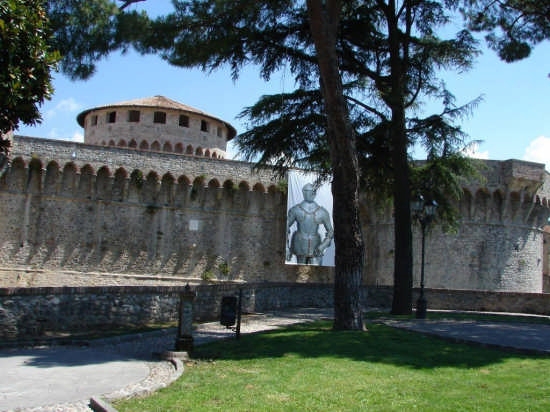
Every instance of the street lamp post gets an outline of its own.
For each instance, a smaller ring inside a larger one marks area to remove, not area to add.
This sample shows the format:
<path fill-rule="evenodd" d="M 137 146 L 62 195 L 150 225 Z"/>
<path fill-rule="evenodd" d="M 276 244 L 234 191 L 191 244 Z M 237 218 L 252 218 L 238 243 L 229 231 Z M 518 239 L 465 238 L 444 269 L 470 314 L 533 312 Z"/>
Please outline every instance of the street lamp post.
<path fill-rule="evenodd" d="M 426 202 L 423 196 L 418 196 L 415 200 L 411 202 L 411 208 L 413 213 L 413 217 L 420 223 L 421 227 L 421 270 L 420 293 L 416 306 L 416 318 L 421 319 L 425 319 L 427 310 L 427 301 L 424 294 L 425 266 L 425 239 L 426 229 L 433 220 L 438 205 L 434 200 Z"/>

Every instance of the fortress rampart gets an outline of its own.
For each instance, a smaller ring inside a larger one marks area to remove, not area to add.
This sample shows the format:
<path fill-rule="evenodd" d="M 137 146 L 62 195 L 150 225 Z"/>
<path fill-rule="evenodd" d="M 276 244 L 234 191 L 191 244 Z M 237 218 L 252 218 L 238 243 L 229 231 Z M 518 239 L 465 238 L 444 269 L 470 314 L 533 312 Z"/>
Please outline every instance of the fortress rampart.
<path fill-rule="evenodd" d="M 280 181 L 269 169 L 255 171 L 251 164 L 178 154 L 170 154 L 23 137 L 15 137 L 11 167 L 0 182 L 0 202 L 3 212 L 0 216 L 0 266 L 86 272 L 132 273 L 192 279 L 242 280 L 248 282 L 305 282 L 332 283 L 333 275 L 331 268 L 284 264 L 286 194 L 279 189 Z M 433 288 L 542 293 L 548 266 L 544 227 L 549 215 L 548 174 L 540 164 L 510 160 L 485 162 L 483 182 L 464 182 L 464 195 L 458 205 L 462 215 L 462 223 L 456 233 L 443 233 L 436 224 L 428 235 L 426 253 L 426 286 Z M 375 207 L 366 194 L 362 206 L 362 219 L 366 243 L 365 285 L 393 285 L 393 222 L 390 208 Z M 414 227 L 415 286 L 419 284 L 420 260 L 420 229 Z"/>
<path fill-rule="evenodd" d="M 331 281 L 331 269 L 284 265 L 286 195 L 277 189 L 277 180 L 271 171 L 253 171 L 250 164 L 174 154 L 160 154 L 127 149 L 98 147 L 81 144 L 17 137 L 14 142 L 12 166 L 0 183 L 0 202 L 3 212 L 0 217 L 1 240 L 0 265 L 5 268 L 22 267 L 90 272 L 131 273 L 174 275 L 191 279 L 243 279 L 249 281 Z"/>
<path fill-rule="evenodd" d="M 457 233 L 444 233 L 437 224 L 432 227 L 426 238 L 426 286 L 432 288 L 473 290 L 514 291 L 541 293 L 548 275 L 548 249 L 546 245 L 548 236 L 544 231 L 550 215 L 549 202 L 549 174 L 543 169 L 545 165 L 515 160 L 503 161 L 484 161 L 481 170 L 483 177 L 480 181 L 463 182 L 463 195 L 458 204 L 461 218 Z M 394 229 L 391 208 L 369 208 L 368 199 L 364 203 L 363 220 L 367 242 L 367 283 L 379 285 L 391 285 L 393 276 Z M 419 225 L 414 225 L 413 230 L 414 270 L 414 285 L 420 284 L 421 235 Z"/>
<path fill-rule="evenodd" d="M 169 174 L 177 180 L 183 176 L 192 183 L 197 178 L 202 179 L 205 186 L 216 181 L 222 186 L 228 179 L 236 186 L 243 186 L 251 189 L 255 187 L 259 191 L 275 190 L 279 180 L 270 169 L 254 170 L 250 163 L 217 159 L 211 159 L 200 156 L 137 150 L 129 148 L 111 147 L 104 147 L 95 145 L 48 139 L 17 136 L 14 142 L 11 155 L 12 159 L 21 158 L 26 169 L 33 160 L 36 165 L 40 164 L 43 169 L 55 164 L 61 172 L 69 163 L 74 165 L 75 173 L 80 174 L 84 166 L 93 174 L 114 175 L 118 169 L 123 169 L 128 176 L 133 170 L 140 170 L 144 176 L 152 172 L 161 177 Z"/>

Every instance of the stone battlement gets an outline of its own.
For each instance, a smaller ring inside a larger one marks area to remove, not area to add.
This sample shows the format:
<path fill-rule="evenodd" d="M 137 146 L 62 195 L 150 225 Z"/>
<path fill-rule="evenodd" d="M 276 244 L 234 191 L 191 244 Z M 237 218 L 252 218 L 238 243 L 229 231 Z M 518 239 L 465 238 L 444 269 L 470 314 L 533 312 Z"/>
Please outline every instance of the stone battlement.
<path fill-rule="evenodd" d="M 239 280 L 249 282 L 332 282 L 332 268 L 284 264 L 286 227 L 286 192 L 280 178 L 270 169 L 256 170 L 251 163 L 222 160 L 182 154 L 164 153 L 15 136 L 10 168 L 0 181 L 0 205 L 3 210 L 0 220 L 0 266 L 51 270 L 173 276 L 189 279 Z M 463 221 L 456 233 L 445 233 L 435 224 L 427 239 L 426 262 L 426 284 L 433 288 L 534 292 L 543 291 L 543 274 L 547 274 L 548 262 L 543 230 L 549 215 L 549 175 L 541 164 L 509 160 L 505 161 L 482 161 L 482 180 L 463 182 L 464 194 L 458 205 Z M 366 239 L 366 264 L 364 270 L 364 284 L 390 286 L 393 281 L 394 232 L 391 208 L 373 207 L 366 195 L 361 205 L 361 218 Z M 419 232 L 414 226 L 414 281 L 417 286 L 420 267 Z"/>
<path fill-rule="evenodd" d="M 77 174 L 81 174 L 82 170 L 87 174 L 111 177 L 119 170 L 128 176 L 135 170 L 139 170 L 144 177 L 152 172 L 158 177 L 170 175 L 177 181 L 181 178 L 192 183 L 198 178 L 206 185 L 229 186 L 228 180 L 232 182 L 234 186 L 253 188 L 260 191 L 274 190 L 280 179 L 270 169 L 255 170 L 252 164 L 246 162 L 214 159 L 191 155 L 157 152 L 115 147 L 106 147 L 74 142 L 19 136 L 15 136 L 11 153 L 13 167 L 28 168 L 32 162 L 34 170 L 41 169 L 45 170 L 50 166 L 61 171 L 67 168 L 73 170 Z"/>

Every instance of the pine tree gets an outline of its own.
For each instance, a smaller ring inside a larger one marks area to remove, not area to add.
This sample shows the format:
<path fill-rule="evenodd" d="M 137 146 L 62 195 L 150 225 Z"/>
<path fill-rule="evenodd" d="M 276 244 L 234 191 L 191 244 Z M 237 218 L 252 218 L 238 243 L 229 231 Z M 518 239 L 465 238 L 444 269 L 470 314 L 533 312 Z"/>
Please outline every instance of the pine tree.
<path fill-rule="evenodd" d="M 369 174 L 360 174 L 360 164 L 386 163 L 380 178 L 390 182 L 395 214 L 395 267 L 393 313 L 410 313 L 412 306 L 412 244 L 410 207 L 411 181 L 408 151 L 418 134 L 409 133 L 406 111 L 414 108 L 419 96 L 436 95 L 450 100 L 449 95 L 434 78 L 439 67 L 467 69 L 476 53 L 475 42 L 467 31 L 459 32 L 455 39 L 441 40 L 436 35 L 436 29 L 448 22 L 446 3 L 430 1 L 310 1 L 303 3 L 288 1 L 249 2 L 245 1 L 222 2 L 210 1 L 176 1 L 176 12 L 152 23 L 140 43 L 141 51 L 160 53 L 172 64 L 184 67 L 197 66 L 211 71 L 228 64 L 235 78 L 243 66 L 252 63 L 259 66 L 261 75 L 267 79 L 280 68 L 289 67 L 299 89 L 280 98 L 281 118 L 275 118 L 277 98 L 264 97 L 258 105 L 244 112 L 258 128 L 239 137 L 240 146 L 249 156 L 260 152 L 262 161 L 274 160 L 278 168 L 294 165 L 324 166 L 332 176 L 335 210 L 339 211 L 335 221 L 336 265 L 336 328 L 359 328 L 361 323 L 357 313 L 363 254 L 363 243 L 358 220 L 358 193 L 360 178 L 369 181 Z M 451 135 L 432 133 L 432 137 L 450 143 L 459 133 Z M 427 146 L 440 144 L 427 138 L 424 142 Z M 305 108 L 298 114 L 297 107 Z"/>

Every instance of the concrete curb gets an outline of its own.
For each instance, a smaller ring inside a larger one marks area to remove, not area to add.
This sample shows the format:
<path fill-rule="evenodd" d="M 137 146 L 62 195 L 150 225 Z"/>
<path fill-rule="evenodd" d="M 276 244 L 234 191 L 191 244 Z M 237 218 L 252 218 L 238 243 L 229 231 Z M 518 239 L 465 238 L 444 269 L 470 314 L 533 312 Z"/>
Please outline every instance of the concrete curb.
<path fill-rule="evenodd" d="M 151 371 L 148 377 L 144 380 L 138 383 L 103 396 L 102 398 L 106 401 L 111 402 L 117 400 L 150 395 L 151 394 L 160 389 L 168 386 L 178 379 L 184 373 L 184 365 L 181 359 L 172 358 L 164 360 L 150 363 Z"/>
<path fill-rule="evenodd" d="M 111 404 L 99 397 L 92 397 L 90 400 L 89 407 L 95 412 L 118 412 Z"/>
<path fill-rule="evenodd" d="M 89 406 L 94 412 L 117 412 L 117 408 L 116 410 L 107 399 L 111 401 L 124 398 L 140 396 L 151 394 L 161 388 L 168 386 L 176 380 L 183 374 L 184 368 L 182 360 L 189 360 L 189 356 L 187 352 L 166 352 L 161 355 L 161 359 L 162 359 L 173 366 L 174 372 L 169 379 L 165 379 L 161 382 L 154 383 L 147 388 L 140 390 L 142 391 L 133 392 L 128 395 L 121 397 L 115 396 L 118 391 L 112 396 L 107 394 L 106 399 L 99 397 L 93 397 L 90 399 Z"/>

